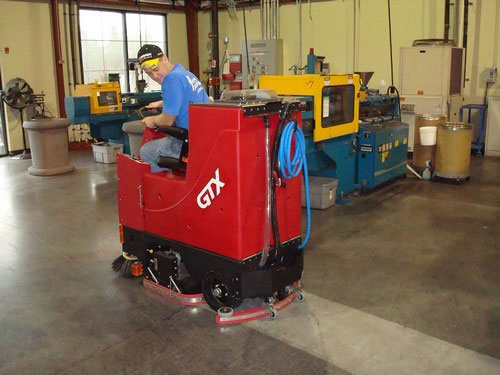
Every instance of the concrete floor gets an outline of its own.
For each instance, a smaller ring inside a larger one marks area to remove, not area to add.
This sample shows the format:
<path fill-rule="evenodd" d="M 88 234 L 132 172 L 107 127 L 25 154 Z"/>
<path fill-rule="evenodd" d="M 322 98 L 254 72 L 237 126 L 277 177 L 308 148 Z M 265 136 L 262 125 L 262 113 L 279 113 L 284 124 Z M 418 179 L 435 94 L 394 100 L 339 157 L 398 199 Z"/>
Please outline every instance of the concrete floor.
<path fill-rule="evenodd" d="M 78 169 L 73 174 L 44 178 L 29 176 L 26 171 L 31 162 L 0 158 L 0 373 L 185 373 L 410 374 L 485 374 L 500 373 L 499 284 L 499 268 L 500 159 L 473 158 L 471 181 L 461 186 L 422 182 L 410 177 L 365 197 L 354 198 L 351 204 L 313 212 L 313 230 L 306 254 L 303 283 L 307 294 L 305 303 L 292 305 L 277 318 L 229 328 L 218 328 L 210 311 L 178 306 L 144 291 L 138 280 L 121 279 L 111 271 L 110 264 L 120 251 L 117 227 L 116 188 L 116 166 L 94 164 L 90 152 L 72 152 L 71 157 Z"/>

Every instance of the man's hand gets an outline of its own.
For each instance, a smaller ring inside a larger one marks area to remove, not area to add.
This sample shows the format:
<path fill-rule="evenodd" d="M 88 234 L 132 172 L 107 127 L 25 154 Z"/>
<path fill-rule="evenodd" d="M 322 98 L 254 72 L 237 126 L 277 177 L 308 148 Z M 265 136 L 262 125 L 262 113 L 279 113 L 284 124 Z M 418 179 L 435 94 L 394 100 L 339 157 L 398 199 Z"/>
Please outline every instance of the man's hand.
<path fill-rule="evenodd" d="M 155 122 L 155 118 L 158 116 L 147 116 L 149 117 L 145 117 L 142 121 L 148 128 L 152 128 L 153 129 L 157 127 L 157 126 Z"/>
<path fill-rule="evenodd" d="M 142 121 L 146 126 L 153 129 L 157 127 L 166 126 L 173 126 L 175 122 L 176 116 L 173 116 L 165 114 L 159 114 L 161 115 L 151 116 L 145 117 Z"/>
<path fill-rule="evenodd" d="M 148 109 L 153 109 L 162 108 L 163 102 L 162 100 L 154 102 L 148 104 L 145 108 Z"/>

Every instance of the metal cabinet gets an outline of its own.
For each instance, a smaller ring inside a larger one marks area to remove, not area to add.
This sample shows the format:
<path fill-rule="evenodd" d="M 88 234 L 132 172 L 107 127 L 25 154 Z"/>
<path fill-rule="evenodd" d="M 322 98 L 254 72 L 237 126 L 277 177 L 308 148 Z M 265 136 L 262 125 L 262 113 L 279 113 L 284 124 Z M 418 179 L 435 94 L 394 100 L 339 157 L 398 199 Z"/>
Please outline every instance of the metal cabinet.
<path fill-rule="evenodd" d="M 446 116 L 449 121 L 458 121 L 459 113 L 463 100 L 462 92 L 463 88 L 462 82 L 463 76 L 463 49 L 447 45 L 421 45 L 401 48 L 400 61 L 400 86 L 402 121 L 410 125 L 409 134 L 408 150 L 413 152 L 414 127 L 415 115 L 420 113 L 439 114 Z"/>
<path fill-rule="evenodd" d="M 490 156 L 500 156 L 500 97 L 490 97 L 488 101 L 487 118 L 487 122 L 485 144 L 485 155 Z"/>

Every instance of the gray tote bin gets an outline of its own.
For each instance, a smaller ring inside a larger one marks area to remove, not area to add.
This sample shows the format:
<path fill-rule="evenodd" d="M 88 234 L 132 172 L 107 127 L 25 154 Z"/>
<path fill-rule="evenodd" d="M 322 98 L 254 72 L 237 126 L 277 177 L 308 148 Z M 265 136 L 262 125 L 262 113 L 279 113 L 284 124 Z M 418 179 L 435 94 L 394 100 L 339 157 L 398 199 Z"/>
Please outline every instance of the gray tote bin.
<path fill-rule="evenodd" d="M 320 177 L 313 177 L 309 176 L 309 191 L 311 208 L 316 209 L 325 209 L 335 204 L 337 186 L 338 184 L 338 180 L 334 178 Z M 305 207 L 306 205 L 305 192 L 304 184 L 302 187 L 302 206 Z"/>

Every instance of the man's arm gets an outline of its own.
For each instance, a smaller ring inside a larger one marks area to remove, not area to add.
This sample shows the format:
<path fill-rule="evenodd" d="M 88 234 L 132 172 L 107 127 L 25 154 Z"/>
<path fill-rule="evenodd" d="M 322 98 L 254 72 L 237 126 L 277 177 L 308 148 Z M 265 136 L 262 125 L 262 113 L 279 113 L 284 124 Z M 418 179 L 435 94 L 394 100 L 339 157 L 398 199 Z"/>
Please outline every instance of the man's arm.
<path fill-rule="evenodd" d="M 156 124 L 161 127 L 164 126 L 170 126 L 174 125 L 176 117 L 168 114 L 163 113 L 157 116 Z"/>
<path fill-rule="evenodd" d="M 147 109 L 162 108 L 163 104 L 163 100 L 158 101 L 152 102 L 147 105 L 146 106 Z"/>
<path fill-rule="evenodd" d="M 147 127 L 151 128 L 172 126 L 175 122 L 176 116 L 174 116 L 166 114 L 159 114 L 161 115 L 151 116 L 146 117 L 142 120 L 146 125 Z"/>

